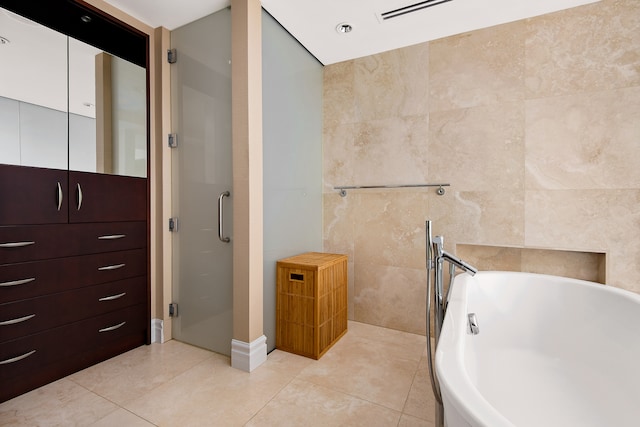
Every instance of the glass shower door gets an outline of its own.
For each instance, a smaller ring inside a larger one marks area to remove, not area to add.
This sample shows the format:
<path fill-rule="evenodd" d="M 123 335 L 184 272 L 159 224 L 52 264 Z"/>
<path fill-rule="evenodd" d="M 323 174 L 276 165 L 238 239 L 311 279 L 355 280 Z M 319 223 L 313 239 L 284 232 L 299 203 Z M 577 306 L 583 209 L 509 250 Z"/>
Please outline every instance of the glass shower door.
<path fill-rule="evenodd" d="M 177 136 L 178 146 L 172 152 L 172 182 L 173 216 L 177 218 L 177 230 L 173 236 L 173 301 L 178 304 L 178 314 L 173 321 L 173 335 L 175 339 L 230 356 L 232 335 L 232 214 L 231 99 L 231 34 L 230 11 L 226 9 L 172 31 L 171 44 L 177 51 L 177 62 L 171 65 L 172 115 L 172 127 Z"/>

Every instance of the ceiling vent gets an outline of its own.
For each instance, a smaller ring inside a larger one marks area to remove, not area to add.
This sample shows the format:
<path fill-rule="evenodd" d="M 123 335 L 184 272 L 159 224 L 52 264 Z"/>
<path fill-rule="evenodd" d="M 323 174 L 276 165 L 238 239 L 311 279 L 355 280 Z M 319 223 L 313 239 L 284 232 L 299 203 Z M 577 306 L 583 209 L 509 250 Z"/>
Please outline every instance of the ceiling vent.
<path fill-rule="evenodd" d="M 380 13 L 378 17 L 381 22 L 394 18 L 395 18 L 411 13 L 431 7 L 435 6 L 452 1 L 453 0 L 427 0 L 425 1 L 421 1 L 416 3 L 392 10 L 385 12 Z"/>

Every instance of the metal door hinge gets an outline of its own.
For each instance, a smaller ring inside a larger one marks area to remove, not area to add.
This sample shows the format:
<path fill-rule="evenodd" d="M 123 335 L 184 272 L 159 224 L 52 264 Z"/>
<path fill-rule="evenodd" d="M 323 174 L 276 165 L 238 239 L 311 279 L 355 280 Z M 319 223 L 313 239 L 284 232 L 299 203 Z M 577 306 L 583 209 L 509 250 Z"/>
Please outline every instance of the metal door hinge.
<path fill-rule="evenodd" d="M 178 230 L 178 218 L 177 218 L 171 217 L 173 218 L 169 218 L 169 231 L 172 232 L 177 232 Z"/>
<path fill-rule="evenodd" d="M 176 148 L 178 145 L 178 138 L 176 133 L 173 133 L 168 135 L 168 146 L 171 148 Z"/>
<path fill-rule="evenodd" d="M 167 52 L 167 59 L 168 63 L 173 64 L 177 62 L 177 51 L 174 47 L 173 49 L 168 49 Z"/>
<path fill-rule="evenodd" d="M 169 306 L 169 317 L 177 317 L 178 315 L 178 304 L 176 303 L 170 303 Z"/>

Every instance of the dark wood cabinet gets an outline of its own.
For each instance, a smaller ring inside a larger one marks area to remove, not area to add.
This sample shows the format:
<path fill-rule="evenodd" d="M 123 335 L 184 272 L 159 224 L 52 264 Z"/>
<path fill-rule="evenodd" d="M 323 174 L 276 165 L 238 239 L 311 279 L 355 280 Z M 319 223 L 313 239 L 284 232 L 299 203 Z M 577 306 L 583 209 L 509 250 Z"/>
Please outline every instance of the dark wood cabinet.
<path fill-rule="evenodd" d="M 71 223 L 128 221 L 147 221 L 147 179 L 143 178 L 39 168 L 0 164 L 0 224 L 23 225 Z"/>
<path fill-rule="evenodd" d="M 147 178 L 141 178 L 70 171 L 69 176 L 69 194 L 73 194 L 71 198 L 73 203 L 69 207 L 69 221 L 73 223 L 82 222 L 140 221 L 145 221 L 147 217 L 147 203 L 146 198 Z"/>
<path fill-rule="evenodd" d="M 39 29 L 43 26 L 68 38 L 64 55 L 73 50 L 67 46 L 93 46 L 114 61 L 129 61 L 142 69 L 128 75 L 127 98 L 134 109 L 119 110 L 120 117 L 127 116 L 127 139 L 113 139 L 105 129 L 125 130 L 104 118 L 112 114 L 95 114 L 95 135 L 74 135 L 68 121 L 66 154 L 58 144 L 54 152 L 48 139 L 49 122 L 45 120 L 18 121 L 19 130 L 25 125 L 39 136 L 35 139 L 17 137 L 16 144 L 37 154 L 35 163 L 23 157 L 9 161 L 34 165 L 68 165 L 64 170 L 0 164 L 0 402 L 4 401 L 150 341 L 149 226 L 149 182 L 147 178 L 73 171 L 77 169 L 145 176 L 149 173 L 149 36 L 83 1 L 51 0 L 44 2 L 2 1 L 2 9 L 19 15 Z M 111 79 L 106 75 L 96 80 L 94 91 L 116 91 L 119 79 Z M 78 68 L 72 74 L 67 70 L 67 97 L 77 81 Z M 118 109 L 117 103 L 107 102 L 105 96 L 95 102 L 105 111 Z M 37 56 L 23 46 L 16 46 L 24 57 Z M 95 53 L 90 54 L 88 63 L 95 64 Z M 48 70 L 42 70 L 42 79 L 50 78 Z M 60 158 L 54 163 L 47 162 L 49 156 Z M 99 69 L 90 69 L 88 74 L 94 77 Z M 95 144 L 95 157 L 87 148 Z M 15 99 L 32 103 L 32 99 Z"/>
<path fill-rule="evenodd" d="M 0 165 L 0 383 L 0 402 L 35 388 L 150 341 L 148 241 L 148 192 L 146 179 L 129 177 Z"/>
<path fill-rule="evenodd" d="M 68 222 L 68 202 L 66 198 L 68 194 L 68 174 L 67 170 L 45 169 L 30 167 L 7 165 L 0 165 L 0 224 L 24 225 L 29 224 L 52 224 Z"/>

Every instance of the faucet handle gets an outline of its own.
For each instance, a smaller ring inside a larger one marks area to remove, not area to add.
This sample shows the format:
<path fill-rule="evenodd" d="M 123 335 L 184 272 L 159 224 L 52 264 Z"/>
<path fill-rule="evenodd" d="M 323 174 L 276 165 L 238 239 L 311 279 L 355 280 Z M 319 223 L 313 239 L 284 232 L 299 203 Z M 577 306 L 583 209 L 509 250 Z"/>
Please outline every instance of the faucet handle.
<path fill-rule="evenodd" d="M 442 236 L 435 236 L 433 240 L 433 244 L 435 253 L 436 253 L 436 257 L 441 257 L 443 254 L 444 237 Z"/>

